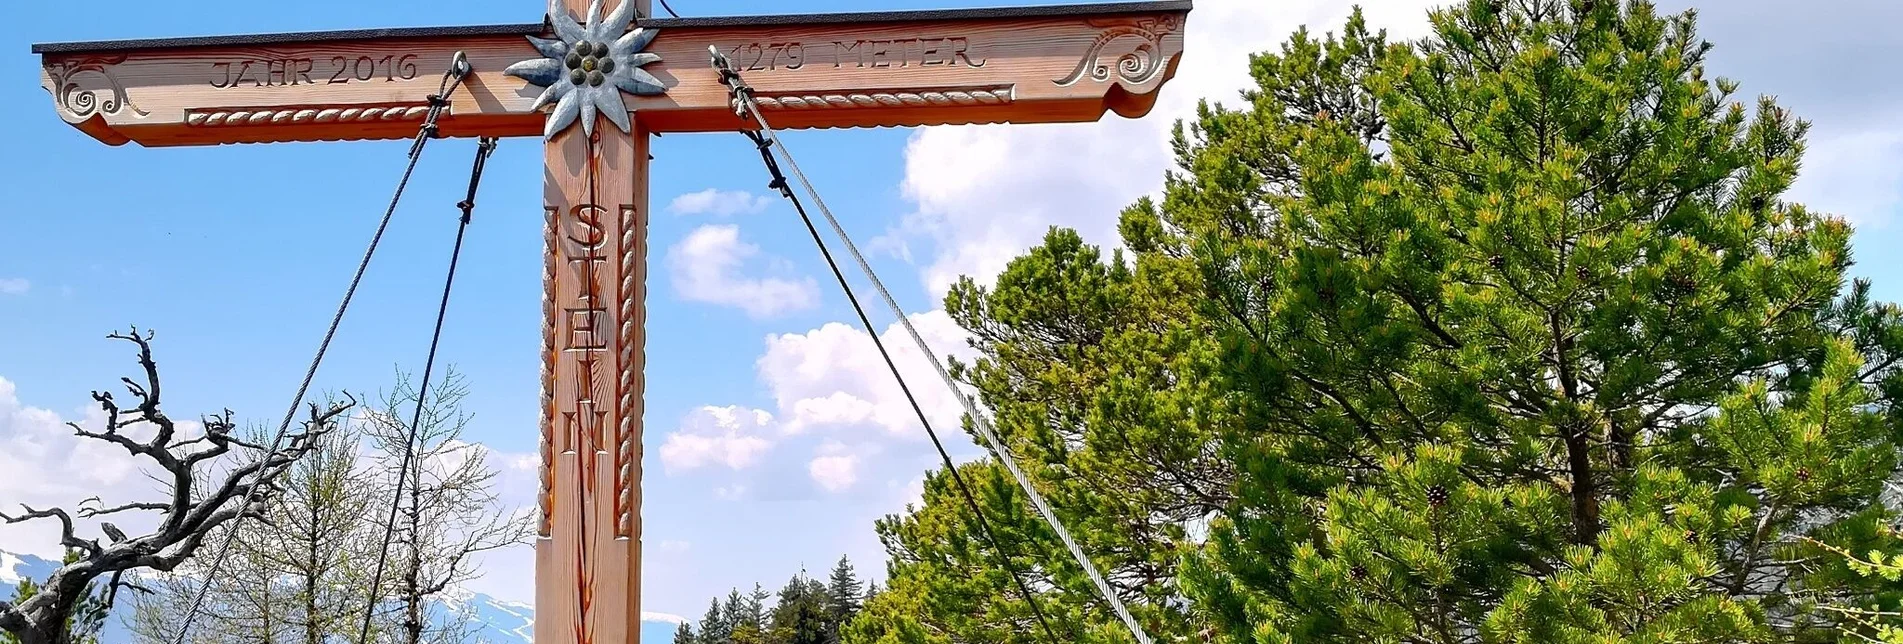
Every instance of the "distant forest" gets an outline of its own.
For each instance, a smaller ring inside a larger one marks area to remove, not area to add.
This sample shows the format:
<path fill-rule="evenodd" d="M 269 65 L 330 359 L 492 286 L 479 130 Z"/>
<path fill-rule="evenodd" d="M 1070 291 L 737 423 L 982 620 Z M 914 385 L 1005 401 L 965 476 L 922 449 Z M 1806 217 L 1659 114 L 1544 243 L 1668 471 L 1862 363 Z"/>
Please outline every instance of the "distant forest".
<path fill-rule="evenodd" d="M 743 594 L 737 587 L 725 598 L 714 598 L 699 624 L 683 623 L 676 632 L 673 644 L 835 644 L 840 642 L 840 629 L 856 616 L 866 600 L 878 592 L 876 586 L 860 583 L 849 560 L 842 556 L 825 581 L 813 578 L 803 571 L 788 580 L 775 597 L 756 582 L 752 592 Z"/>

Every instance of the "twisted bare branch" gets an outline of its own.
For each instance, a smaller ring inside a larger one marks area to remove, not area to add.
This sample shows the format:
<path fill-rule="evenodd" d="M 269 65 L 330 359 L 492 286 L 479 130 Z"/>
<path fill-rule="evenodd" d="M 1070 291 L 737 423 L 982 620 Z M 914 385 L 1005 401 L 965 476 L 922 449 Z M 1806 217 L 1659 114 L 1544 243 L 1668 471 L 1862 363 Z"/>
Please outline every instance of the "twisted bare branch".
<path fill-rule="evenodd" d="M 137 511 L 161 512 L 159 526 L 149 534 L 130 536 L 107 523 L 100 525 L 111 540 L 106 544 L 76 535 L 73 516 L 61 508 L 36 509 L 24 506 L 22 515 L 0 514 L 0 521 L 10 524 L 49 518 L 61 522 L 60 544 L 83 555 L 55 571 L 36 595 L 16 605 L 0 601 L 0 630 L 13 634 L 22 644 L 49 644 L 63 640 L 61 632 L 79 600 L 89 594 L 95 581 L 106 576 L 108 606 L 121 588 L 145 593 L 145 588 L 125 579 L 128 572 L 144 569 L 169 572 L 194 555 L 210 532 L 239 516 L 260 517 L 280 489 L 277 481 L 325 435 L 334 430 L 355 399 L 326 407 L 311 404 L 308 417 L 276 451 L 232 437 L 232 411 L 201 417 L 203 436 L 182 438 L 178 426 L 162 409 L 162 385 L 151 342 L 155 334 L 135 328 L 107 337 L 134 344 L 141 377 L 120 379 L 131 404 L 123 404 L 110 391 L 91 393 L 106 419 L 97 431 L 69 422 L 76 436 L 117 445 L 133 456 L 146 459 L 170 475 L 164 501 L 138 501 L 109 506 L 96 496 L 79 502 L 77 513 L 81 519 Z M 210 481 L 203 481 L 204 467 L 235 451 L 251 456 L 249 461 Z M 132 428 L 152 428 L 151 438 L 142 440 L 126 432 Z"/>

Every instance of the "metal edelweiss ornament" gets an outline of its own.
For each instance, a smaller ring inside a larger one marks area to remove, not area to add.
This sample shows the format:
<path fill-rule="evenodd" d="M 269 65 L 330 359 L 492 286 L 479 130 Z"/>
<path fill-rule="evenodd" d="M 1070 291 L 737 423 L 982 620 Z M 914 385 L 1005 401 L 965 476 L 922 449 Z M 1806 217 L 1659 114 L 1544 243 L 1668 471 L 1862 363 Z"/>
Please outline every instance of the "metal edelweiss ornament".
<path fill-rule="evenodd" d="M 551 0 L 549 16 L 559 40 L 527 37 L 544 58 L 521 61 L 505 68 L 504 73 L 546 88 L 533 104 L 532 111 L 554 102 L 555 107 L 548 117 L 544 136 L 553 137 L 580 118 L 584 133 L 592 136 L 596 113 L 603 113 L 624 132 L 630 131 L 629 113 L 620 94 L 622 90 L 637 95 L 660 95 L 667 90 L 660 80 L 640 67 L 661 61 L 660 55 L 643 51 L 659 32 L 642 27 L 627 31 L 634 18 L 634 0 L 622 0 L 618 8 L 604 18 L 600 16 L 602 0 L 594 0 L 588 12 L 586 24 L 578 24 L 561 5 L 561 0 Z"/>

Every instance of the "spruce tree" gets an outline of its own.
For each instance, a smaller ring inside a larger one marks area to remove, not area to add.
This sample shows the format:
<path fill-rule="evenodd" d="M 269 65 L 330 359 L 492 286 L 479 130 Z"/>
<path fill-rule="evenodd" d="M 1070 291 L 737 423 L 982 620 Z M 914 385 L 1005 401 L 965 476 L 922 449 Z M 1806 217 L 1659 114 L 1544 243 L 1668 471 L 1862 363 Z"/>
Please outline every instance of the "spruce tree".
<path fill-rule="evenodd" d="M 770 610 L 766 602 L 773 596 L 757 581 L 755 587 L 748 599 L 749 618 L 756 628 L 763 632 L 770 629 Z"/>
<path fill-rule="evenodd" d="M 843 555 L 831 573 L 827 587 L 826 597 L 827 603 L 826 641 L 830 644 L 838 643 L 840 629 L 856 615 L 862 604 L 862 587 L 848 558 Z"/>
<path fill-rule="evenodd" d="M 719 597 L 711 600 L 709 608 L 701 620 L 698 632 L 698 640 L 700 644 L 729 644 L 731 632 L 728 628 L 728 618 L 723 611 Z"/>
<path fill-rule="evenodd" d="M 734 644 L 765 644 L 767 640 L 766 630 L 762 627 L 764 609 L 757 584 L 756 592 L 744 596 L 736 589 L 731 590 L 728 602 L 728 609 L 730 641 Z"/>
<path fill-rule="evenodd" d="M 701 640 L 696 635 L 691 625 L 687 623 L 683 622 L 676 629 L 673 639 L 673 644 L 701 644 Z"/>
<path fill-rule="evenodd" d="M 788 582 L 779 593 L 778 602 L 773 613 L 771 633 L 775 644 L 822 644 L 826 643 L 828 606 L 826 585 L 814 580 L 809 580 L 803 571 Z"/>

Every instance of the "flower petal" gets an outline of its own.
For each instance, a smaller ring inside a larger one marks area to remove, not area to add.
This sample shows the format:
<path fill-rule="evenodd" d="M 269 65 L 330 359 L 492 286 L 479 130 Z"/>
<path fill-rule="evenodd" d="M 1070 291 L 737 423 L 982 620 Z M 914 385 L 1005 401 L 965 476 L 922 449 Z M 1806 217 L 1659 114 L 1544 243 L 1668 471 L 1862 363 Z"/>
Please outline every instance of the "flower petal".
<path fill-rule="evenodd" d="M 548 58 L 540 58 L 522 61 L 508 66 L 504 71 L 505 75 L 512 76 L 523 79 L 533 85 L 543 87 L 550 87 L 556 84 L 561 78 L 564 66 L 560 60 Z"/>
<path fill-rule="evenodd" d="M 529 110 L 533 111 L 539 110 L 544 106 L 557 101 L 573 90 L 573 85 L 559 81 L 554 84 L 548 86 L 536 100 Z"/>
<path fill-rule="evenodd" d="M 558 39 L 544 39 L 532 36 L 526 37 L 536 49 L 545 57 L 558 60 L 563 60 L 570 50 L 569 44 Z"/>
<path fill-rule="evenodd" d="M 657 62 L 661 61 L 661 56 L 657 54 L 646 52 L 642 52 L 626 56 L 624 63 L 632 67 L 640 67 Z"/>
<path fill-rule="evenodd" d="M 666 86 L 657 78 L 646 71 L 632 67 L 624 67 L 626 71 L 615 75 L 614 80 L 617 87 L 632 94 L 647 96 L 665 94 Z"/>
<path fill-rule="evenodd" d="M 622 56 L 639 52 L 645 49 L 658 34 L 658 30 L 642 27 L 638 27 L 623 35 L 612 44 L 611 51 L 613 55 Z"/>
<path fill-rule="evenodd" d="M 581 25 L 576 22 L 563 5 L 562 0 L 550 0 L 548 15 L 553 28 L 559 38 L 568 43 L 579 42 L 585 38 L 586 34 Z"/>
<path fill-rule="evenodd" d="M 584 28 L 588 37 L 592 39 L 600 36 L 599 30 L 602 2 L 602 0 L 592 0 L 589 7 Z"/>
<path fill-rule="evenodd" d="M 577 100 L 581 103 L 580 116 L 585 132 L 591 136 L 598 112 L 598 96 L 604 88 L 598 87 L 581 88 L 577 93 Z"/>
<path fill-rule="evenodd" d="M 545 130 L 545 137 L 551 139 L 574 122 L 579 115 L 581 104 L 579 92 L 568 92 L 558 103 L 547 119 Z"/>
<path fill-rule="evenodd" d="M 635 14 L 634 7 L 637 0 L 619 0 L 618 6 L 610 12 L 597 31 L 598 37 L 604 40 L 622 35 L 632 23 Z"/>
<path fill-rule="evenodd" d="M 619 90 L 602 86 L 595 94 L 595 104 L 599 107 L 600 111 L 624 133 L 631 131 L 631 124 L 629 118 L 629 112 L 622 98 Z"/>

